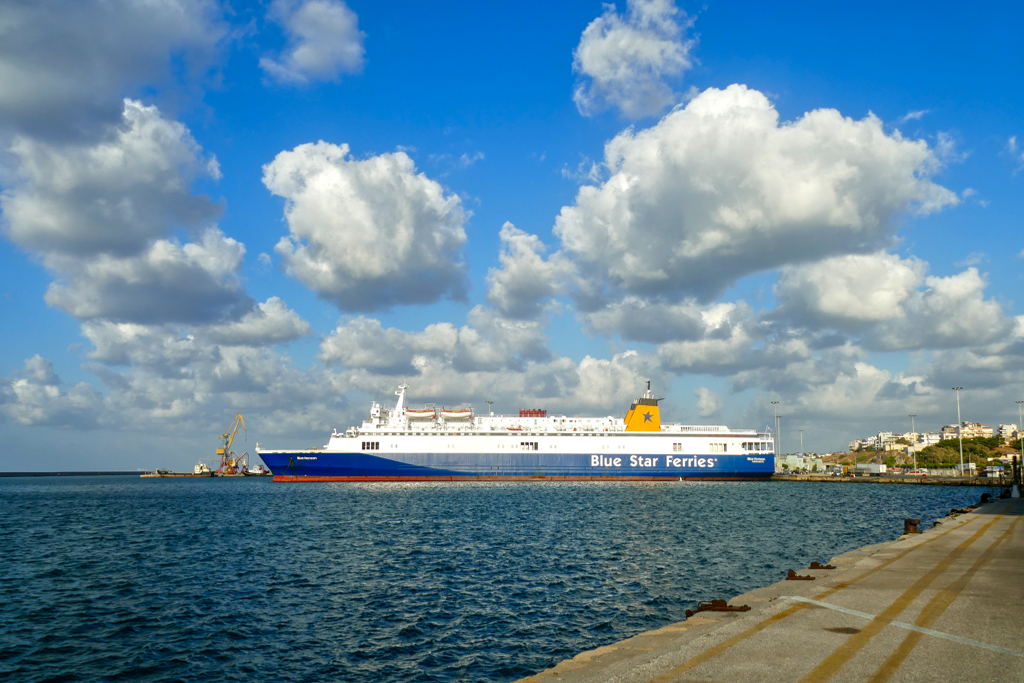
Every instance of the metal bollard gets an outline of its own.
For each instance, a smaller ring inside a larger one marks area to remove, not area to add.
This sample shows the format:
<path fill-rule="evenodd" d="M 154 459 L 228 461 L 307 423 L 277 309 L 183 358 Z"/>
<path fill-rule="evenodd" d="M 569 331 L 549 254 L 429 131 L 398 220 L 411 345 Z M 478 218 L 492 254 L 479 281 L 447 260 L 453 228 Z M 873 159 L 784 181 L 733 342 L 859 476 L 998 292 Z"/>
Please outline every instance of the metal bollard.
<path fill-rule="evenodd" d="M 904 519 L 904 535 L 921 533 L 918 529 L 918 525 L 920 524 L 921 519 Z"/>

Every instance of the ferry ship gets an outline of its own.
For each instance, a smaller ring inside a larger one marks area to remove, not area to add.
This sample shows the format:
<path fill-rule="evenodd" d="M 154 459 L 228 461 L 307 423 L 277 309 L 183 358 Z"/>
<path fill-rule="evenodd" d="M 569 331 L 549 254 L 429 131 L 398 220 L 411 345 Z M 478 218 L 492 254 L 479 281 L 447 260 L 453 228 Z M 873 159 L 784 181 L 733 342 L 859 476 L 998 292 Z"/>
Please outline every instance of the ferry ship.
<path fill-rule="evenodd" d="M 275 481 L 312 481 L 603 480 L 742 480 L 770 478 L 775 468 L 771 434 L 719 425 L 703 426 L 661 423 L 659 407 L 648 386 L 643 396 L 633 402 L 624 418 L 549 415 L 543 410 L 520 410 L 518 415 L 478 415 L 469 407 L 407 407 L 405 382 L 398 386 L 396 405 L 388 410 L 373 400 L 368 420 L 341 433 L 334 431 L 325 447 L 296 450 L 276 450 L 257 447 L 256 452 L 273 473 Z"/>

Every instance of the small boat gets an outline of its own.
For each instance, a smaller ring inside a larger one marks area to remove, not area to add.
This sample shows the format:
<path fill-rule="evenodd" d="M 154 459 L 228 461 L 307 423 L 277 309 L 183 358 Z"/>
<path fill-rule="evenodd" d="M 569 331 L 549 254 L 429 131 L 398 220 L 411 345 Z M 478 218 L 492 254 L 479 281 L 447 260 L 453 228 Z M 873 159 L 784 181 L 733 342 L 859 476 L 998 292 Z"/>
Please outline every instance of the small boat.
<path fill-rule="evenodd" d="M 433 419 L 436 415 L 436 409 L 424 407 L 425 408 L 419 409 L 408 408 L 405 412 L 408 419 Z"/>
<path fill-rule="evenodd" d="M 258 464 L 242 473 L 246 476 L 272 476 L 272 472 L 267 468 L 262 465 Z"/>
<path fill-rule="evenodd" d="M 213 472 L 208 465 L 200 461 L 199 463 L 194 466 L 194 475 L 199 476 L 213 476 Z"/>
<path fill-rule="evenodd" d="M 448 408 L 442 407 L 441 412 L 441 416 L 446 419 L 467 419 L 472 417 L 473 413 L 471 408 Z"/>

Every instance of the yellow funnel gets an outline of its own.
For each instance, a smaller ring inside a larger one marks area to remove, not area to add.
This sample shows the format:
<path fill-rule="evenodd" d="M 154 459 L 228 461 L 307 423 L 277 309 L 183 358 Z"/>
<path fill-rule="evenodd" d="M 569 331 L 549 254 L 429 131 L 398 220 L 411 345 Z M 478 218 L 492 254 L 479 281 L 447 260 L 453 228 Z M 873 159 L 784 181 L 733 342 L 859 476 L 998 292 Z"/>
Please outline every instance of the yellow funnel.
<path fill-rule="evenodd" d="M 657 401 L 661 399 L 643 398 L 635 400 L 625 417 L 625 431 L 656 432 L 661 432 L 660 414 Z"/>

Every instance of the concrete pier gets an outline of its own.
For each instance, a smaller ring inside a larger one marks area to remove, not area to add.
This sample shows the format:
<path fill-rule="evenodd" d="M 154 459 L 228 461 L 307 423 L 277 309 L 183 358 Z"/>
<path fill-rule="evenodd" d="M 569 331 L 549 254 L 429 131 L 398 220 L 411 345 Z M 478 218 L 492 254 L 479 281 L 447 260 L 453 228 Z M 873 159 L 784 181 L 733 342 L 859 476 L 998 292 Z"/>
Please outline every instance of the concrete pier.
<path fill-rule="evenodd" d="M 794 567 L 798 575 L 815 576 L 815 581 L 784 581 L 732 598 L 730 605 L 750 605 L 746 613 L 701 612 L 687 620 L 576 656 L 522 682 L 578 682 L 667 683 L 675 681 L 730 682 L 792 681 L 800 683 L 914 681 L 1024 681 L 1024 523 L 1024 499 L 1002 499 L 982 506 L 973 512 L 945 519 L 930 530 L 831 558 L 835 569 L 812 570 Z"/>

